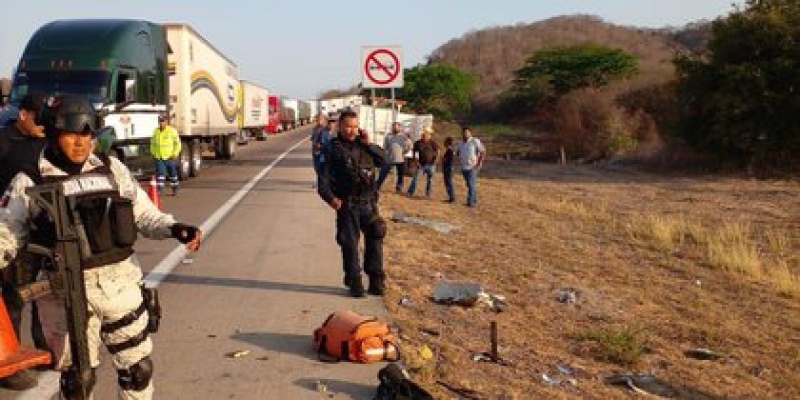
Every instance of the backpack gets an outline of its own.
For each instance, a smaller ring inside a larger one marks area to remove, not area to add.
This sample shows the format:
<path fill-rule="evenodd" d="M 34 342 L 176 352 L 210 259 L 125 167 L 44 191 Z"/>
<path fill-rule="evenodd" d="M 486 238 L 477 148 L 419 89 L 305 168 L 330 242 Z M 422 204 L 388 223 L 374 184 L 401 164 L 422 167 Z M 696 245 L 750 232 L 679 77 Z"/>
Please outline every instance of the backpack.
<path fill-rule="evenodd" d="M 374 317 L 367 317 L 348 310 L 331 313 L 323 324 L 314 331 L 314 345 L 320 361 L 337 361 L 346 360 L 363 363 L 368 363 L 380 361 L 395 361 L 399 359 L 399 353 L 395 343 L 395 337 L 391 332 L 388 325 Z M 322 359 L 324 355 L 333 359 Z"/>

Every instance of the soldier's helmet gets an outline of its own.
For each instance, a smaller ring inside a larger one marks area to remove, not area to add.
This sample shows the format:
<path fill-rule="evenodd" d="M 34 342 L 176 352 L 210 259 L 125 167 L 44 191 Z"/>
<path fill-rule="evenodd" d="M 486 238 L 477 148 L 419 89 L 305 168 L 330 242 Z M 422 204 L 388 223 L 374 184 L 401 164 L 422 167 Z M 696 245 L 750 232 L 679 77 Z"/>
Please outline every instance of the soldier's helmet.
<path fill-rule="evenodd" d="M 84 96 L 73 94 L 61 94 L 52 99 L 50 102 L 46 118 L 45 125 L 48 137 L 56 137 L 62 132 L 69 132 L 90 133 L 94 136 L 97 132 L 98 115 L 90 101 Z"/>

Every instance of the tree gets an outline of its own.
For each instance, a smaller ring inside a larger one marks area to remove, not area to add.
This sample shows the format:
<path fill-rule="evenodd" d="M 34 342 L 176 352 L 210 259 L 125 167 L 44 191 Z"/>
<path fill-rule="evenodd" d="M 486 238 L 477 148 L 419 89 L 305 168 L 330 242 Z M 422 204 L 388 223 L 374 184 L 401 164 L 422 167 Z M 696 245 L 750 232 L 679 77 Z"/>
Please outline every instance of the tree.
<path fill-rule="evenodd" d="M 470 74 L 450 65 L 434 63 L 425 65 L 418 65 L 404 71 L 404 87 L 399 90 L 398 96 L 408 102 L 408 107 L 418 112 L 430 113 L 439 118 L 450 120 L 457 116 L 461 116 L 469 112 L 471 95 L 475 88 L 477 83 L 476 79 Z"/>
<path fill-rule="evenodd" d="M 597 45 L 590 44 L 576 46 L 554 47 L 536 52 L 528 59 L 523 67 L 516 71 L 515 88 L 518 92 L 540 95 L 543 89 L 547 90 L 556 98 L 577 89 L 602 87 L 617 79 L 625 78 L 635 75 L 638 71 L 637 61 L 635 57 L 619 49 L 613 49 Z"/>
<path fill-rule="evenodd" d="M 770 163 L 774 165 L 793 160 L 800 149 L 800 126 L 796 117 L 800 109 L 800 2 L 793 0 L 749 0 L 743 9 L 736 8 L 727 18 L 716 20 L 712 26 L 712 36 L 705 56 L 683 56 L 676 59 L 681 123 L 680 135 L 690 144 L 698 148 L 711 151 L 727 159 L 747 165 Z"/>

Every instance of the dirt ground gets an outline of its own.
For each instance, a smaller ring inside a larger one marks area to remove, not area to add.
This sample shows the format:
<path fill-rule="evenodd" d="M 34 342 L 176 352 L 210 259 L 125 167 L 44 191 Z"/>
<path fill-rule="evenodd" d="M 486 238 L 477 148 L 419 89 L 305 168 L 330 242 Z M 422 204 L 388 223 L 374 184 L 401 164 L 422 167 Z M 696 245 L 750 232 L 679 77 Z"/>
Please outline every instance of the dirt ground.
<path fill-rule="evenodd" d="M 392 223 L 384 248 L 390 287 L 385 300 L 400 334 L 405 362 L 415 379 L 438 398 L 535 399 L 601 399 L 642 397 L 632 390 L 604 383 L 604 377 L 621 373 L 651 374 L 671 386 L 676 398 L 784 399 L 800 398 L 800 194 L 800 182 L 705 176 L 659 176 L 628 169 L 587 166 L 563 166 L 517 161 L 490 160 L 479 178 L 479 207 L 465 208 L 463 178 L 456 176 L 457 204 L 446 204 L 441 172 L 435 176 L 434 198 L 424 199 L 424 184 L 412 199 L 394 193 L 394 176 L 390 176 L 381 194 L 382 215 L 390 219 L 396 212 L 453 224 L 457 230 L 447 235 L 416 224 Z M 509 308 L 500 313 L 481 303 L 471 307 L 438 304 L 433 301 L 434 287 L 441 281 L 478 283 L 489 294 L 505 296 Z M 473 356 L 490 350 L 490 322 L 497 322 L 501 363 L 474 361 Z M 685 353 L 699 348 L 712 350 L 718 359 L 701 361 Z"/>

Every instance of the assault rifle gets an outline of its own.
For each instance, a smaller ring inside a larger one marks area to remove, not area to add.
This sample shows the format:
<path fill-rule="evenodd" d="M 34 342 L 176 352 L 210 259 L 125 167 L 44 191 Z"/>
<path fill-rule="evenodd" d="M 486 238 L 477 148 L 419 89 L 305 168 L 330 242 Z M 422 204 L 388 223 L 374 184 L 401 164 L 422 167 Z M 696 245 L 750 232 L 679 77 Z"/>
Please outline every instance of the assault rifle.
<path fill-rule="evenodd" d="M 49 273 L 49 290 L 45 290 L 53 293 L 64 302 L 65 307 L 71 354 L 71 365 L 66 373 L 62 375 L 61 384 L 62 393 L 69 394 L 69 399 L 84 400 L 88 399 L 94 382 L 94 375 L 90 361 L 87 332 L 88 322 L 88 309 L 82 264 L 82 252 L 81 243 L 85 243 L 85 232 L 82 225 L 82 221 L 76 209 L 75 198 L 65 197 L 62 183 L 41 184 L 25 190 L 32 200 L 50 215 L 55 227 L 55 248 L 51 249 L 29 244 L 26 251 L 49 258 L 52 263 Z"/>

